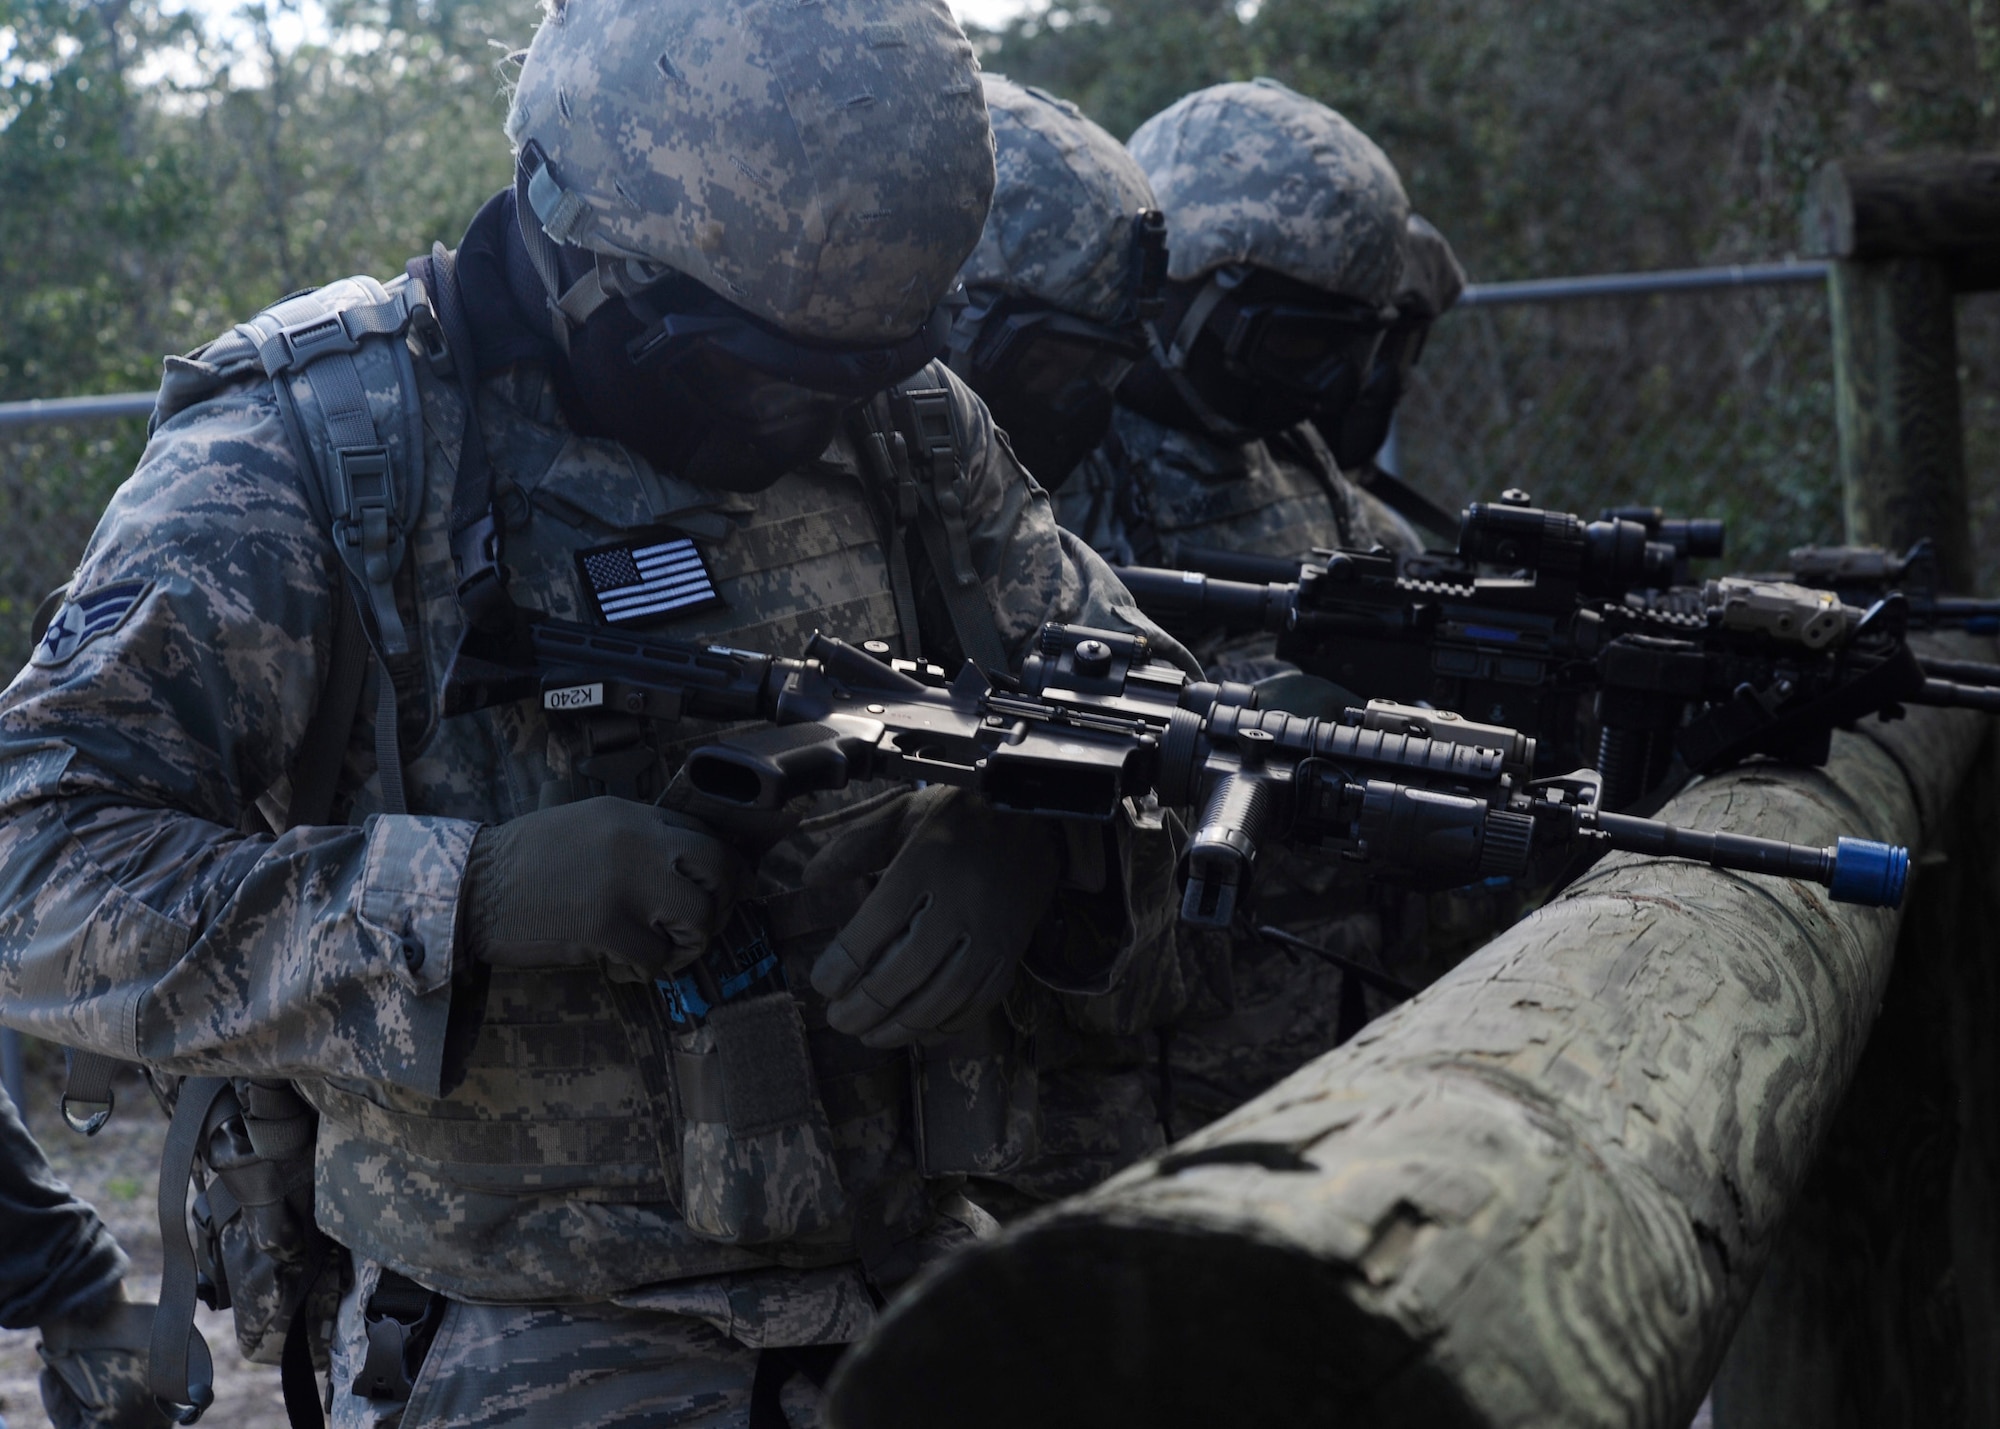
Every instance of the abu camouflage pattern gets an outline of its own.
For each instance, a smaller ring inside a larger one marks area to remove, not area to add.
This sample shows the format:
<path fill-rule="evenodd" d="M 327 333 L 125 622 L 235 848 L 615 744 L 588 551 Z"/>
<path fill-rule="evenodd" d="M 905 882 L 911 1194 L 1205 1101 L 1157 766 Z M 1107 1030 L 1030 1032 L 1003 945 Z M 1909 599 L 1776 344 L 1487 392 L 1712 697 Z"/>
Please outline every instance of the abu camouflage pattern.
<path fill-rule="evenodd" d="M 1112 323 L 1131 302 L 1134 286 L 1132 228 L 1136 213 L 1157 207 L 1147 177 L 1123 146 L 1069 102 L 989 73 L 981 77 L 994 134 L 997 182 L 983 233 L 960 275 L 969 288 L 991 288 L 1099 322 Z"/>
<path fill-rule="evenodd" d="M 1056 497 L 1058 519 L 1114 564 L 1173 566 L 1181 545 L 1305 559 L 1315 547 L 1366 547 L 1379 543 L 1399 551 L 1421 551 L 1422 541 L 1404 519 L 1341 475 L 1325 443 L 1311 423 L 1302 424 L 1272 438 L 1235 444 L 1172 428 L 1123 407 L 1116 409 L 1111 436 L 1077 468 Z"/>
<path fill-rule="evenodd" d="M 670 1282 L 784 1266 L 804 1309 L 858 1287 L 857 1241 L 914 1261 L 947 1230 L 950 1184 L 923 1177 L 911 1143 L 906 1055 L 876 1053 L 830 1031 L 806 975 L 813 959 L 865 889 L 801 890 L 797 875 L 865 793 L 828 798 L 761 864 L 759 891 L 796 997 L 844 1206 L 802 1215 L 786 1156 L 758 1165 L 771 1221 L 740 1224 L 739 1245 L 701 1238 L 686 1223 L 670 1027 L 658 994 L 590 972 L 461 967 L 453 937 L 459 883 L 476 828 L 575 796 L 585 782 L 578 756 L 531 701 L 440 720 L 443 671 L 460 623 L 447 531 L 462 399 L 418 362 L 427 480 L 395 596 L 417 653 L 401 676 L 408 814 L 384 814 L 369 717 L 357 721 L 335 809 L 342 825 L 244 833 L 252 804 L 276 810 L 325 680 L 340 577 L 266 381 L 239 381 L 167 419 L 101 522 L 76 576 L 78 598 L 125 580 L 150 582 L 131 614 L 57 668 L 27 667 L 0 701 L 0 997 L 12 1025 L 171 1071 L 291 1078 L 321 1114 L 315 1213 L 333 1239 L 456 1299 L 581 1303 Z M 485 380 L 478 395 L 516 599 L 568 619 L 590 618 L 574 553 L 640 531 L 675 530 L 700 542 L 724 603 L 669 626 L 677 637 L 795 651 L 814 627 L 940 644 L 948 630 L 901 631 L 854 446 L 846 438 L 754 499 L 693 487 L 559 423 L 547 373 L 524 365 Z M 947 390 L 958 437 L 970 552 L 1006 651 L 1017 660 L 1047 619 L 1147 630 L 1103 563 L 1058 532 L 1044 496 L 1007 456 L 979 402 L 936 364 L 919 381 Z M 446 1042 L 478 1029 L 447 1086 Z M 453 1020 L 454 989 L 480 1016 Z M 1107 961 L 1144 960 L 1128 939 Z"/>
<path fill-rule="evenodd" d="M 332 1375 L 332 1429 L 397 1429 L 405 1423 L 427 1429 L 496 1429 L 523 1424 L 615 1426 L 643 1429 L 662 1424 L 737 1429 L 747 1418 L 761 1352 L 704 1317 L 606 1304 L 589 1306 L 448 1304 L 406 1402 L 366 1399 L 349 1392 L 368 1356 L 362 1311 L 380 1278 L 381 1266 L 364 1261 L 336 1319 Z M 839 1343 L 867 1326 L 865 1297 L 826 1326 L 796 1327 L 794 1344 Z M 820 1424 L 818 1397 L 809 1381 L 795 1378 L 782 1399 L 787 1423 L 801 1428 Z M 839 1339 L 812 1339 L 830 1328 Z"/>
<path fill-rule="evenodd" d="M 1396 293 L 1401 271 L 1401 233 L 1410 206 L 1396 171 L 1378 146 L 1338 113 L 1270 79 L 1215 85 L 1184 97 L 1139 127 L 1127 145 L 1147 175 L 1168 223 L 1170 279 L 1190 281 L 1226 265 L 1243 264 L 1271 270 L 1326 291 L 1384 304 Z"/>
<path fill-rule="evenodd" d="M 958 267 L 977 240 L 994 183 L 991 141 L 972 48 L 941 0 L 556 0 L 526 55 L 506 127 L 516 148 L 538 142 L 562 197 L 537 209 L 551 237 L 605 254 L 661 264 L 686 274 L 755 316 L 799 337 L 876 344 L 913 333 L 950 289 Z"/>

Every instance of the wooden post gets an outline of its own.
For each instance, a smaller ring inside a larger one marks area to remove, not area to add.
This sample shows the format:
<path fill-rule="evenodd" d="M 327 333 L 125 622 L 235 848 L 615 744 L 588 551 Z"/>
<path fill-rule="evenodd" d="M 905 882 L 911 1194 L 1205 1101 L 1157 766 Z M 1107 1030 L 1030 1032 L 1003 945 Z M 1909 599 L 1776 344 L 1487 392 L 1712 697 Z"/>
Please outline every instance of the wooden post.
<path fill-rule="evenodd" d="M 1406 1005 L 1193 1139 L 949 1262 L 896 1304 L 841 1368 L 830 1402 L 841 1429 L 899 1425 L 1334 1424 L 1345 1426 L 1622 1426 L 1687 1429 L 1866 1044 L 1889 975 L 1898 917 L 1829 903 L 1818 888 L 1616 856 Z M 1671 803 L 1662 818 L 1820 842 L 1844 831 L 1924 845 L 1941 827 L 1986 723 L 1960 712 L 1921 711 L 1841 737 L 1824 772 L 1755 766 L 1704 782 Z M 1992 648 L 1960 637 L 1952 648 L 1989 660 Z"/>
<path fill-rule="evenodd" d="M 1942 262 L 1934 257 L 1836 261 L 1830 280 L 1837 431 L 1847 541 L 1904 550 L 1917 539 L 1930 536 L 1938 549 L 1940 579 L 1947 590 L 1970 591 L 1975 577 L 1958 382 L 1954 295 Z"/>
<path fill-rule="evenodd" d="M 1970 590 L 1975 576 L 1958 385 L 1954 293 L 2000 281 L 2000 154 L 1880 158 L 1826 166 L 1809 192 L 1805 227 L 1808 250 L 1835 259 L 1831 288 L 1837 424 L 1848 540 L 1902 548 L 1927 535 L 1937 543 L 1942 581 L 1951 589 Z"/>
<path fill-rule="evenodd" d="M 2000 968 L 1991 954 L 1992 931 L 2000 919 L 2000 744 L 1989 738 L 1947 817 L 1946 860 L 1932 860 L 1905 919 L 1883 1009 L 1844 1103 L 1726 1357 L 1714 1390 L 1716 1429 L 1933 1429 L 2000 1424 L 2000 1037 Z"/>

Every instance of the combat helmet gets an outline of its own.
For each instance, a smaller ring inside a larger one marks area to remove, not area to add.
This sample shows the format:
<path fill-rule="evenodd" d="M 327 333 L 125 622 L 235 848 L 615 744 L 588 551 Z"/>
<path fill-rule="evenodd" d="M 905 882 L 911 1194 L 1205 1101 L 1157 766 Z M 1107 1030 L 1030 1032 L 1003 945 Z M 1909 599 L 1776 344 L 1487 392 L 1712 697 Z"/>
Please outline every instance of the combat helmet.
<path fill-rule="evenodd" d="M 525 198 L 546 239 L 597 254 L 596 274 L 581 283 L 561 282 L 538 242 L 529 244 L 546 285 L 563 287 L 558 327 L 579 324 L 609 295 L 634 290 L 672 269 L 792 338 L 873 346 L 914 333 L 930 319 L 980 232 L 994 183 L 989 131 L 972 48 L 940 0 L 555 0 L 523 62 L 505 129 L 517 152 Z"/>
<path fill-rule="evenodd" d="M 1154 420 L 1235 443 L 1275 434 L 1307 419 L 1334 428 L 1360 390 L 1395 314 L 1409 204 L 1392 164 L 1377 146 L 1338 113 L 1271 80 L 1217 85 L 1188 95 L 1140 126 L 1128 146 L 1148 175 L 1172 233 L 1166 312 L 1148 329 L 1150 361 L 1132 373 L 1120 398 Z"/>
<path fill-rule="evenodd" d="M 1274 271 L 1317 289 L 1380 304 L 1396 295 L 1401 274 L 1403 234 L 1410 205 L 1392 163 L 1377 145 L 1336 111 L 1269 78 L 1216 85 L 1186 96 L 1139 127 L 1127 145 L 1148 176 L 1174 236 L 1168 277 L 1185 282 L 1233 264 Z"/>
<path fill-rule="evenodd" d="M 1051 489 L 1103 438 L 1111 420 L 1113 390 L 1146 348 L 1138 320 L 1156 310 L 1165 268 L 1164 228 L 1144 173 L 1121 144 L 1067 101 L 996 75 L 981 76 L 993 128 L 997 178 L 993 201 L 978 244 L 960 272 L 969 300 L 953 325 L 950 364 L 987 402 L 1028 469 Z"/>
<path fill-rule="evenodd" d="M 1157 206 L 1147 176 L 1125 147 L 1070 102 L 999 75 L 985 74 L 981 79 L 994 136 L 996 183 L 984 230 L 960 274 L 967 287 L 1027 298 L 1080 317 L 1109 325 L 1131 320 L 1144 276 L 1147 241 L 1137 235 Z"/>

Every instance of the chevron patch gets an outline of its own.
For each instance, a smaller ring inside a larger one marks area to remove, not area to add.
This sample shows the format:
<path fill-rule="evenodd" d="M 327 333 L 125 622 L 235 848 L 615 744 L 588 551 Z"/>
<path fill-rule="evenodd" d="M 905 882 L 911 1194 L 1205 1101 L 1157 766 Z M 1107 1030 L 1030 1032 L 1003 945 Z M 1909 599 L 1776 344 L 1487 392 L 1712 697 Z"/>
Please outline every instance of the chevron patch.
<path fill-rule="evenodd" d="M 31 654 L 30 660 L 33 665 L 48 667 L 63 664 L 90 642 L 117 628 L 137 605 L 150 587 L 150 581 L 131 580 L 114 583 L 81 596 L 73 596 L 63 604 Z"/>
<path fill-rule="evenodd" d="M 705 560 L 691 538 L 674 536 L 662 539 L 621 543 L 578 552 L 577 561 L 584 584 L 604 621 L 614 626 L 687 615 L 723 604 Z"/>

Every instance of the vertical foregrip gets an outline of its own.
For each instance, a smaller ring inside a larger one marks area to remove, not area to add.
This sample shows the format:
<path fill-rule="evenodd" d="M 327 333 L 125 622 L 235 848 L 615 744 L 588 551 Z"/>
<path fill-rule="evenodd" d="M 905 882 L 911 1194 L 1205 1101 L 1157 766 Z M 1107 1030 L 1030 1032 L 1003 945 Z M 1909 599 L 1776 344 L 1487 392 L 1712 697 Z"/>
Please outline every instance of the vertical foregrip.
<path fill-rule="evenodd" d="M 1183 898 L 1182 919 L 1198 926 L 1226 926 L 1233 915 L 1242 888 L 1247 884 L 1259 847 L 1280 823 L 1284 810 L 1280 783 L 1261 767 L 1234 769 L 1217 779 L 1206 798 L 1200 822 L 1191 841 L 1188 856 L 1188 884 Z"/>

